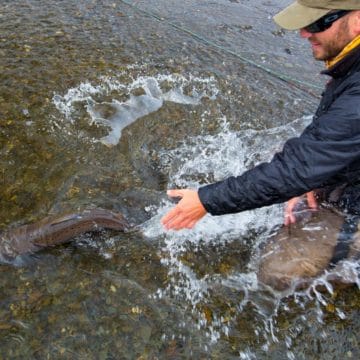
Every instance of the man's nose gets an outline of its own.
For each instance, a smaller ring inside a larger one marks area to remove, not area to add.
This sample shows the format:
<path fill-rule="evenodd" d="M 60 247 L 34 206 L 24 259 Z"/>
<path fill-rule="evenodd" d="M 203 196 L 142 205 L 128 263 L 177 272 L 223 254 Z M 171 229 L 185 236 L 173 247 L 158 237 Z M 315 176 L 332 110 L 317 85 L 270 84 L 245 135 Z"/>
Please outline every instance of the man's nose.
<path fill-rule="evenodd" d="M 307 39 L 312 36 L 312 33 L 311 33 L 304 28 L 301 28 L 299 32 L 301 37 Z"/>

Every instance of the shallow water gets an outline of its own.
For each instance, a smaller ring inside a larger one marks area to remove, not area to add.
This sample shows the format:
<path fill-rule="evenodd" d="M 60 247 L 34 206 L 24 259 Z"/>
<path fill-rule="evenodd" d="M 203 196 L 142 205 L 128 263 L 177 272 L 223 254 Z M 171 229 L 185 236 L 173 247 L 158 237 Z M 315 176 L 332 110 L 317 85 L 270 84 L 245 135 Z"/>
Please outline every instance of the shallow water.
<path fill-rule="evenodd" d="M 172 204 L 165 196 L 166 188 L 177 186 L 196 186 L 242 172 L 260 161 L 268 160 L 289 136 L 295 136 L 310 121 L 324 80 L 318 74 L 322 66 L 312 61 L 307 44 L 295 34 L 281 32 L 272 22 L 271 17 L 286 1 L 114 1 L 2 1 L 0 7 L 0 152 L 0 224 L 2 229 L 42 218 L 46 215 L 91 206 L 99 206 L 121 211 L 137 229 L 127 234 L 108 232 L 83 236 L 72 244 L 18 259 L 14 264 L 1 264 L 0 311 L 0 358 L 172 359 L 231 358 L 325 359 L 358 357 L 359 305 L 357 288 L 320 295 L 310 291 L 283 298 L 258 288 L 256 278 L 256 248 L 281 220 L 281 206 L 276 206 L 221 218 L 206 217 L 193 232 L 165 233 L 158 220 Z"/>

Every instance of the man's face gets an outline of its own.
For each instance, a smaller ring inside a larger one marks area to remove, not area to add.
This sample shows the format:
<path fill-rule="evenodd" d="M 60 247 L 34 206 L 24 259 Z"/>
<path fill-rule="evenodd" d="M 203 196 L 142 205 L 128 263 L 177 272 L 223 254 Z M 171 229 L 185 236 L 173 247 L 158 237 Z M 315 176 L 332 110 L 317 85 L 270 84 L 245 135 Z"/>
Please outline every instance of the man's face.
<path fill-rule="evenodd" d="M 350 26 L 350 14 L 346 15 L 333 23 L 331 27 L 326 30 L 322 32 L 316 33 L 311 33 L 302 28 L 300 31 L 300 36 L 308 39 L 311 45 L 314 58 L 317 60 L 322 60 L 324 61 L 329 60 L 337 56 L 347 44 L 353 40 L 354 36 L 351 31 Z"/>

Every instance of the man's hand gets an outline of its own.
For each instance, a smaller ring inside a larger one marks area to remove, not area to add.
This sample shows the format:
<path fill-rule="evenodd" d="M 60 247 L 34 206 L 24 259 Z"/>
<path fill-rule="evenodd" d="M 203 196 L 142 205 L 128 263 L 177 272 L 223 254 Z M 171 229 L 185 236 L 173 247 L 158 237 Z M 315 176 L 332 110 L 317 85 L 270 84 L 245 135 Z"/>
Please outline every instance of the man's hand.
<path fill-rule="evenodd" d="M 298 203 L 303 200 L 303 196 L 299 196 L 301 197 L 295 197 L 291 199 L 286 203 L 284 225 L 288 225 L 293 224 L 296 222 L 296 215 L 294 211 L 295 208 Z M 309 209 L 315 210 L 318 208 L 316 198 L 315 200 L 315 195 L 313 191 L 312 191 L 305 194 L 307 203 Z"/>
<path fill-rule="evenodd" d="M 164 227 L 168 230 L 172 229 L 175 230 L 179 230 L 185 228 L 191 229 L 206 213 L 206 211 L 199 198 L 198 192 L 193 190 L 187 189 L 183 189 L 181 190 L 168 190 L 167 195 L 171 197 L 181 198 L 178 204 L 163 217 L 161 221 Z"/>

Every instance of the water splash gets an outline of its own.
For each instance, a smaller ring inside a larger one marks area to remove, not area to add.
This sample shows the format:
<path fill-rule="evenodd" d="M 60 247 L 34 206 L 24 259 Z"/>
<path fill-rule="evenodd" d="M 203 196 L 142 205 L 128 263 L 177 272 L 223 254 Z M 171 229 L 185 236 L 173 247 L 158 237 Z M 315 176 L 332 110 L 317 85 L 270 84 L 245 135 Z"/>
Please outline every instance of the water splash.
<path fill-rule="evenodd" d="M 108 135 L 100 138 L 99 141 L 108 146 L 116 145 L 120 140 L 122 130 L 138 119 L 157 111 L 163 106 L 164 102 L 171 102 L 179 104 L 197 106 L 203 98 L 215 99 L 218 91 L 214 77 L 202 78 L 190 75 L 186 77 L 178 74 L 159 74 L 154 76 L 145 76 L 139 75 L 136 79 L 131 78 L 123 81 L 109 77 L 101 77 L 97 85 L 85 82 L 74 88 L 69 89 L 65 95 L 54 94 L 53 102 L 56 107 L 70 123 L 74 124 L 79 107 L 87 112 L 89 125 L 104 126 L 108 131 Z M 110 96 L 110 101 L 104 100 Z"/>
<path fill-rule="evenodd" d="M 252 248 L 256 249 L 263 240 L 267 239 L 272 229 L 282 222 L 282 207 L 277 205 L 238 214 L 219 217 L 207 216 L 201 220 L 194 230 L 184 230 L 177 232 L 164 232 L 160 225 L 160 217 L 174 205 L 166 201 L 156 215 L 143 228 L 145 234 L 149 239 L 163 237 L 162 262 L 168 269 L 170 284 L 164 289 L 159 289 L 155 295 L 159 297 L 169 296 L 184 302 L 197 326 L 204 331 L 210 344 L 215 344 L 223 336 L 228 336 L 232 331 L 237 319 L 245 314 L 250 303 L 258 318 L 253 330 L 255 336 L 263 339 L 262 351 L 267 351 L 274 342 L 284 341 L 287 357 L 294 360 L 295 356 L 291 349 L 295 338 L 308 324 L 308 319 L 302 318 L 303 324 L 298 324 L 284 336 L 276 323 L 279 313 L 291 313 L 294 307 L 288 307 L 286 299 L 290 296 L 294 298 L 295 307 L 304 308 L 310 303 L 314 304 L 317 323 L 323 322 L 324 312 L 329 305 L 328 296 L 334 292 L 330 281 L 336 275 L 349 282 L 359 283 L 358 277 L 359 273 L 358 265 L 353 262 L 343 262 L 341 272 L 339 268 L 316 279 L 303 292 L 293 289 L 280 293 L 259 284 L 257 280 L 257 256 L 250 258 L 245 270 L 241 272 L 234 270 L 227 274 L 220 273 L 200 275 L 184 259 L 189 252 L 206 252 L 207 248 L 216 247 L 220 255 L 232 241 L 245 244 L 250 232 L 257 234 L 252 239 Z M 172 151 L 159 154 L 162 165 L 169 174 L 171 187 L 191 187 L 198 188 L 202 183 L 220 180 L 225 177 L 238 174 L 263 161 L 269 161 L 275 152 L 280 149 L 285 140 L 296 135 L 311 121 L 311 117 L 304 117 L 284 126 L 258 131 L 250 130 L 234 132 L 229 130 L 225 117 L 219 120 L 222 124 L 222 129 L 218 134 L 194 137 Z M 223 292 L 227 289 L 236 290 L 239 294 L 235 304 L 227 305 L 229 310 L 235 308 L 230 315 L 224 315 L 224 310 L 216 309 L 213 305 L 214 291 L 220 286 Z M 250 348 L 239 351 L 240 358 L 247 359 L 255 358 Z M 346 316 L 341 309 L 334 309 L 334 313 L 342 320 Z M 325 290 L 325 295 L 318 290 L 320 286 Z M 211 307 L 211 316 L 205 311 Z"/>
<path fill-rule="evenodd" d="M 145 236 L 152 238 L 165 234 L 162 263 L 169 268 L 169 276 L 173 280 L 167 289 L 159 291 L 157 295 L 162 296 L 170 295 L 183 298 L 195 312 L 200 303 L 210 302 L 212 288 L 224 281 L 220 275 L 198 277 L 190 267 L 181 260 L 182 256 L 189 250 L 189 246 L 196 248 L 200 246 L 214 246 L 220 249 L 227 246 L 230 242 L 239 240 L 255 229 L 258 234 L 258 241 L 267 234 L 267 230 L 276 225 L 281 217 L 281 210 L 279 206 L 275 206 L 238 214 L 219 217 L 206 216 L 193 230 L 186 230 L 163 234 L 163 230 L 159 224 L 160 216 L 173 206 L 170 202 L 165 204 L 159 211 L 159 215 L 150 220 L 144 229 Z M 195 137 L 191 139 L 173 151 L 160 154 L 160 160 L 170 175 L 170 183 L 177 187 L 196 187 L 200 186 L 199 179 L 208 179 L 210 173 L 211 180 L 219 180 L 225 176 L 241 173 L 258 162 L 269 160 L 279 146 L 278 138 L 284 133 L 291 134 L 299 121 L 285 128 L 281 127 L 260 132 L 249 130 L 236 133 L 229 130 L 226 119 L 221 118 L 222 130 L 219 134 Z M 212 314 L 211 324 L 205 319 L 203 313 L 198 313 L 197 320 L 200 328 L 205 328 L 212 343 L 216 342 L 221 335 L 229 332 L 229 324 L 223 321 L 221 314 Z M 247 302 L 249 292 L 254 292 L 257 288 L 256 274 L 250 271 L 246 274 L 235 274 L 225 280 L 236 284 L 237 289 L 245 292 L 243 303 L 238 304 L 239 311 Z M 307 123 L 309 119 L 305 118 L 302 122 Z"/>

